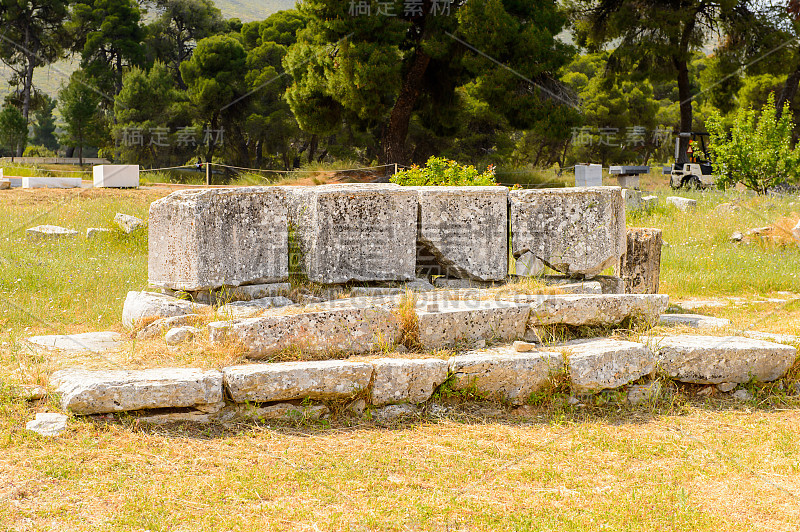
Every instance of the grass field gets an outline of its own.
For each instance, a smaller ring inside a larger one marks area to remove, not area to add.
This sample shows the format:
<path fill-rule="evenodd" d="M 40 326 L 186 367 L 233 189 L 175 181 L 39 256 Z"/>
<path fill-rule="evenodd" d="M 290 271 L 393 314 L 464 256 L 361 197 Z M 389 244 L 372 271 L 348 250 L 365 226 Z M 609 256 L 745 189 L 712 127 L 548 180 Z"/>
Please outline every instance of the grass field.
<path fill-rule="evenodd" d="M 273 424 L 144 426 L 131 417 L 121 421 L 72 419 L 68 432 L 55 439 L 44 439 L 23 429 L 36 412 L 59 409 L 53 398 L 31 405 L 14 396 L 9 384 L 45 382 L 51 369 L 73 362 L 24 350 L 22 340 L 30 335 L 122 329 L 119 321 L 126 291 L 146 288 L 146 232 L 127 236 L 116 233 L 102 240 L 27 241 L 23 229 L 37 224 L 57 224 L 85 232 L 87 227 L 110 227 L 116 211 L 146 218 L 149 203 L 171 190 L 159 187 L 139 190 L 0 191 L 0 483 L 0 530 L 162 531 L 359 530 L 625 530 L 715 531 L 796 530 L 800 527 L 800 401 L 794 393 L 795 376 L 766 387 L 751 385 L 754 399 L 742 403 L 720 395 L 700 396 L 697 387 L 671 387 L 666 400 L 656 405 L 627 406 L 620 394 L 608 393 L 574 406 L 563 392 L 540 404 L 516 408 L 452 398 L 453 408 L 388 428 L 355 418 L 288 425 Z M 664 206 L 664 197 L 672 194 L 655 175 L 642 184 L 662 197 L 659 209 L 628 218 L 628 226 L 660 227 L 664 232 L 661 290 L 681 305 L 704 299 L 720 306 L 701 307 L 700 312 L 733 319 L 735 328 L 799 334 L 800 249 L 729 243 L 730 233 L 766 225 L 799 209 L 797 197 L 760 198 L 737 192 L 679 193 L 699 199 L 697 212 L 685 214 Z M 136 367 L 186 362 L 215 366 L 227 361 L 225 354 L 207 354 L 196 346 L 168 350 L 163 344 L 125 353 L 123 363 Z M 714 208 L 721 203 L 736 203 L 740 210 L 726 214 Z"/>

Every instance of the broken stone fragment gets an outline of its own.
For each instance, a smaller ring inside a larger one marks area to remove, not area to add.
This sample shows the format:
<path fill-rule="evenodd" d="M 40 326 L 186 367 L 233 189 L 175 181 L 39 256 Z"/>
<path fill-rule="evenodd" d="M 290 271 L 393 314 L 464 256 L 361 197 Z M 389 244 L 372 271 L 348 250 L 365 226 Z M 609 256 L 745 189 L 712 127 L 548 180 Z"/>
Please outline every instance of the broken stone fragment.
<path fill-rule="evenodd" d="M 129 234 L 136 230 L 144 225 L 144 221 L 136 217 L 129 215 L 121 213 L 115 213 L 114 221 L 117 225 L 124 233 Z"/>
<path fill-rule="evenodd" d="M 193 314 L 196 309 L 203 307 L 203 305 L 197 305 L 189 301 L 177 299 L 163 294 L 148 292 L 129 291 L 127 295 L 123 307 L 122 323 L 126 328 L 133 328 L 143 321 L 153 318 L 161 318 Z"/>
<path fill-rule="evenodd" d="M 49 437 L 58 436 L 66 430 L 68 418 L 67 416 L 59 413 L 37 413 L 35 419 L 30 421 L 26 425 L 26 429 L 37 433 L 42 436 Z"/>

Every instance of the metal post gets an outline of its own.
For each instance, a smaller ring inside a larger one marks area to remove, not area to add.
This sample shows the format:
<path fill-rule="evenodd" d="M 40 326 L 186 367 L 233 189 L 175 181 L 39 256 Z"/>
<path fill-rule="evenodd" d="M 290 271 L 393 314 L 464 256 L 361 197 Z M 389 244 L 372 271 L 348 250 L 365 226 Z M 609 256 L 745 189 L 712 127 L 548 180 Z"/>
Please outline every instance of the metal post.
<path fill-rule="evenodd" d="M 211 172 L 210 167 L 211 169 L 211 163 L 207 162 L 206 163 L 206 186 L 210 186 L 211 184 Z"/>

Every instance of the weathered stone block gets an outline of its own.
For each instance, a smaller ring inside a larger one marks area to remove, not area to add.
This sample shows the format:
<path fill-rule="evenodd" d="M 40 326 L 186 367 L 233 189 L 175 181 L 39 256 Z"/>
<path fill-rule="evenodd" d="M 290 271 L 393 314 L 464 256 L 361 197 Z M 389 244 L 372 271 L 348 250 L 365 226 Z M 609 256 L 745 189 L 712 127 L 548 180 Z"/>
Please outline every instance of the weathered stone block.
<path fill-rule="evenodd" d="M 29 240 L 42 239 L 55 239 L 63 237 L 70 237 L 75 238 L 78 234 L 78 232 L 74 230 L 54 225 L 41 225 L 26 229 L 26 236 Z"/>
<path fill-rule="evenodd" d="M 281 401 L 310 398 L 330 400 L 347 398 L 369 387 L 374 368 L 370 364 L 335 360 L 319 361 L 257 364 L 227 367 L 223 369 L 225 386 L 232 400 L 239 403 Z"/>
<path fill-rule="evenodd" d="M 483 281 L 504 280 L 508 272 L 508 189 L 504 187 L 472 186 L 457 187 L 452 186 L 411 187 L 418 193 L 419 211 L 419 220 L 417 240 L 417 269 L 420 273 Z"/>
<path fill-rule="evenodd" d="M 453 388 L 457 390 L 474 390 L 490 399 L 504 401 L 517 405 L 525 403 L 531 395 L 547 384 L 552 376 L 565 368 L 562 354 L 555 352 L 541 351 L 518 353 L 512 348 L 505 346 L 452 357 L 449 362 L 453 380 Z"/>
<path fill-rule="evenodd" d="M 95 165 L 93 168 L 93 183 L 95 188 L 131 188 L 139 186 L 139 165 Z"/>
<path fill-rule="evenodd" d="M 680 197 L 670 196 L 666 198 L 666 204 L 675 206 L 679 210 L 683 212 L 693 211 L 697 205 L 697 201 L 693 199 L 686 198 Z"/>
<path fill-rule="evenodd" d="M 532 308 L 528 322 L 528 328 L 535 328 L 540 326 L 560 324 L 574 326 L 583 326 L 587 325 L 602 326 L 617 325 L 628 319 L 636 319 L 653 325 L 668 306 L 668 296 L 660 294 L 651 295 L 635 294 L 615 294 L 593 295 L 565 294 L 563 295 L 543 295 L 515 296 L 513 300 L 519 303 L 528 302 Z"/>
<path fill-rule="evenodd" d="M 591 393 L 606 389 L 613 389 L 635 381 L 653 371 L 655 366 L 655 354 L 643 344 L 633 342 L 599 338 L 600 339 L 579 340 L 566 344 L 569 372 L 573 388 L 577 393 Z"/>
<path fill-rule="evenodd" d="M 420 403 L 429 399 L 436 388 L 446 380 L 448 372 L 448 361 L 440 359 L 398 359 L 384 358 L 370 361 L 374 369 L 374 377 L 372 387 L 372 403 L 377 406 L 403 402 Z"/>
<path fill-rule="evenodd" d="M 264 358 L 290 348 L 295 348 L 305 353 L 361 353 L 370 351 L 377 346 L 394 343 L 399 335 L 399 325 L 395 316 L 384 308 L 337 308 L 286 315 L 272 315 L 229 321 L 213 322 L 209 324 L 211 342 L 234 342 L 244 347 L 251 358 Z"/>
<path fill-rule="evenodd" d="M 509 194 L 511 205 L 512 250 L 514 258 L 520 258 L 528 252 L 556 271 L 569 274 L 594 275 L 609 267 L 616 267 L 625 249 L 625 208 L 619 187 L 591 187 L 581 188 L 512 190 Z"/>
<path fill-rule="evenodd" d="M 0 190 L 7 190 L 11 188 L 11 181 L 10 179 L 2 178 L 2 174 L 0 174 Z"/>
<path fill-rule="evenodd" d="M 256 315 L 267 309 L 283 307 L 293 304 L 291 300 L 285 297 L 279 296 L 277 297 L 270 297 L 255 299 L 248 301 L 237 301 L 225 304 L 217 310 L 217 315 L 223 319 L 233 319 L 251 317 Z"/>
<path fill-rule="evenodd" d="M 177 299 L 163 294 L 144 292 L 130 291 L 127 295 L 123 307 L 122 322 L 125 327 L 133 328 L 141 322 L 151 318 L 163 318 L 191 314 L 201 305 L 196 305 L 189 301 Z"/>
<path fill-rule="evenodd" d="M 628 228 L 627 233 L 627 243 L 626 252 L 620 261 L 619 272 L 625 284 L 625 293 L 656 294 L 659 288 L 660 265 L 662 242 L 662 231 L 658 229 L 638 228 Z"/>
<path fill-rule="evenodd" d="M 294 238 L 299 252 L 299 264 L 293 266 L 312 281 L 326 284 L 343 283 L 351 281 L 411 281 L 415 279 L 416 246 L 417 194 L 413 189 L 390 184 L 351 184 L 295 188 L 292 192 L 291 211 L 290 215 Z"/>
<path fill-rule="evenodd" d="M 66 415 L 58 413 L 37 413 L 35 419 L 26 423 L 26 429 L 35 432 L 41 436 L 50 437 L 57 436 L 66 430 L 68 419 Z"/>
<path fill-rule="evenodd" d="M 38 346 L 50 349 L 78 352 L 93 352 L 98 353 L 115 349 L 122 345 L 122 336 L 119 332 L 105 331 L 103 332 L 95 332 L 67 335 L 59 335 L 35 336 L 28 339 L 28 341 Z"/>
<path fill-rule="evenodd" d="M 176 290 L 197 291 L 222 287 L 285 281 L 288 277 L 288 213 L 286 191 L 283 187 L 245 187 L 226 189 L 178 191 L 151 204 L 149 216 L 149 283 L 154 286 Z"/>
<path fill-rule="evenodd" d="M 659 325 L 664 325 L 668 326 L 681 325 L 702 329 L 725 328 L 731 326 L 731 321 L 723 318 L 718 318 L 696 314 L 662 314 L 659 319 Z"/>
<path fill-rule="evenodd" d="M 766 382 L 778 379 L 791 367 L 796 357 L 796 349 L 790 346 L 749 338 L 681 335 L 670 337 L 656 337 L 649 340 L 657 354 L 658 365 L 671 377 L 682 382 L 705 384 L 734 383 L 745 383 L 754 378 L 759 381 Z"/>
<path fill-rule="evenodd" d="M 478 340 L 491 341 L 508 341 L 523 337 L 528 317 L 529 305 L 503 301 L 460 300 L 462 301 L 444 301 L 425 306 L 423 310 L 417 310 L 420 343 L 427 349 L 445 348 L 462 341 L 470 342 Z"/>
<path fill-rule="evenodd" d="M 60 189 L 71 188 L 80 188 L 82 185 L 82 178 L 51 177 L 46 177 L 24 176 L 21 178 L 22 188 L 56 188 Z"/>
<path fill-rule="evenodd" d="M 222 372 L 215 370 L 204 370 L 188 368 L 161 368 L 132 371 L 116 370 L 91 371 L 75 369 L 57 371 L 52 376 L 50 382 L 61 396 L 61 407 L 78 414 L 93 414 L 159 408 L 175 408 L 217 403 L 223 400 L 222 389 Z"/>

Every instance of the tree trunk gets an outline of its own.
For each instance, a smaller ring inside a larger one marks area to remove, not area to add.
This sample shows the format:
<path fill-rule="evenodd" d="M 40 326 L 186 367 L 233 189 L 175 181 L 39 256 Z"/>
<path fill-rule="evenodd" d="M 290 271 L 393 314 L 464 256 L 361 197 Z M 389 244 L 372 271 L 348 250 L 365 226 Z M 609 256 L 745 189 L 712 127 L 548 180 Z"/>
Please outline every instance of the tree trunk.
<path fill-rule="evenodd" d="M 315 134 L 313 134 L 309 143 L 309 148 L 308 155 L 307 159 L 309 164 L 313 162 L 316 150 L 318 146 L 318 136 Z"/>
<path fill-rule="evenodd" d="M 423 84 L 425 74 L 431 58 L 423 52 L 420 45 L 418 45 L 413 57 L 411 65 L 403 80 L 400 92 L 391 113 L 382 138 L 382 155 L 381 160 L 382 164 L 401 163 L 406 163 L 405 143 L 407 136 L 411 114 L 418 100 Z"/>
<path fill-rule="evenodd" d="M 678 74 L 678 83 L 680 118 L 680 132 L 692 132 L 692 105 L 688 66 L 687 61 L 681 57 L 673 56 L 673 62 Z M 688 160 L 686 154 L 689 144 L 690 137 L 680 137 L 680 146 L 678 163 L 686 163 Z"/>
<path fill-rule="evenodd" d="M 263 141 L 260 139 L 258 139 L 255 144 L 255 164 L 256 168 L 261 168 L 263 160 Z"/>
<path fill-rule="evenodd" d="M 115 86 L 115 96 L 120 94 L 122 89 L 123 81 L 123 69 L 122 65 L 121 54 L 117 52 L 116 59 Z M 112 109 L 113 111 L 113 104 Z"/>
<path fill-rule="evenodd" d="M 780 118 L 783 110 L 784 104 L 788 102 L 790 106 L 798 90 L 798 86 L 800 83 L 800 61 L 798 63 L 793 71 L 789 75 L 782 88 L 776 107 L 776 116 Z"/>

